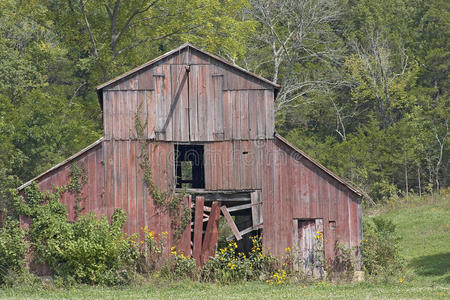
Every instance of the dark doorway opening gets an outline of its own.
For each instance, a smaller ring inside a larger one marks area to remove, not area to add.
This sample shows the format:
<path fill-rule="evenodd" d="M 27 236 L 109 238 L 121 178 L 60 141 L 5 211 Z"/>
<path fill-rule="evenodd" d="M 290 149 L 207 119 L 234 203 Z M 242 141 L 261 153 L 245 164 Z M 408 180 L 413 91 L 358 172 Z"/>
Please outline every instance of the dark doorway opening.
<path fill-rule="evenodd" d="M 204 163 L 204 145 L 191 145 L 175 144 L 175 157 L 176 179 L 176 188 L 197 188 L 201 189 L 205 188 Z"/>

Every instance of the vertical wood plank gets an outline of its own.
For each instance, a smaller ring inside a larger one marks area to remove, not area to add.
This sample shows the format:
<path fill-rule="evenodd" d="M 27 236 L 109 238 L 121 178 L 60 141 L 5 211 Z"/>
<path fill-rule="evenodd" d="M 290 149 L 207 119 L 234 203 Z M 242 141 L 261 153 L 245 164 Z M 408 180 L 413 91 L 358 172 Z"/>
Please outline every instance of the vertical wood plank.
<path fill-rule="evenodd" d="M 265 111 L 266 115 L 265 120 L 266 120 L 265 129 L 266 135 L 265 133 L 266 138 L 273 138 L 274 134 L 274 94 L 273 89 L 271 90 L 265 90 L 264 93 Z"/>
<path fill-rule="evenodd" d="M 258 99 L 258 92 L 260 91 L 250 91 L 252 90 L 248 91 L 248 123 L 249 139 L 253 139 L 252 140 L 257 138 L 258 132 L 257 119 L 260 114 L 260 107 Z"/>
<path fill-rule="evenodd" d="M 197 97 L 197 102 L 198 108 L 197 112 L 198 120 L 198 141 L 207 141 L 207 132 L 206 134 L 208 124 L 207 123 L 207 111 L 206 78 L 206 66 L 199 66 L 198 82 L 197 89 L 198 96 Z"/>
<path fill-rule="evenodd" d="M 165 76 L 161 78 L 161 84 L 162 84 L 161 88 L 163 92 L 162 99 L 162 105 L 164 109 L 162 120 L 162 127 L 165 124 L 170 112 L 172 101 L 174 97 L 173 90 L 174 89 L 173 85 L 173 81 L 171 77 L 171 66 L 163 64 L 161 67 L 162 74 Z M 164 132 L 163 138 L 167 141 L 173 141 L 173 115 L 167 125 Z"/>
<path fill-rule="evenodd" d="M 249 113 L 248 100 L 248 91 L 246 90 L 241 90 L 239 93 L 240 115 L 241 121 L 240 119 L 241 133 L 241 139 L 246 140 L 250 139 L 249 138 L 248 117 Z"/>
<path fill-rule="evenodd" d="M 190 129 L 190 141 L 198 141 L 198 129 L 199 131 L 198 124 L 198 82 L 199 70 L 198 66 L 191 65 L 189 75 L 189 111 L 190 117 L 189 115 Z"/>
<path fill-rule="evenodd" d="M 179 242 L 179 245 L 178 249 L 187 257 L 191 256 L 191 221 L 189 221 L 184 230 Z M 191 196 L 186 194 L 183 198 L 183 206 L 181 209 L 181 215 L 183 215 L 183 212 L 185 208 L 190 208 L 191 206 Z M 193 219 L 192 218 L 190 212 L 189 216 L 190 216 L 189 220 Z"/>
<path fill-rule="evenodd" d="M 220 204 L 218 201 L 214 201 L 212 204 L 210 216 L 208 222 L 202 247 L 202 263 L 206 262 L 209 257 L 214 256 L 215 250 L 218 240 L 218 227 L 220 216 Z"/>
<path fill-rule="evenodd" d="M 233 105 L 232 109 L 233 119 L 233 139 L 236 140 L 240 140 L 241 138 L 241 114 L 240 99 L 240 95 L 239 91 L 231 91 Z"/>
<path fill-rule="evenodd" d="M 206 113 L 207 125 L 206 130 L 207 136 L 206 134 L 207 141 L 214 141 L 214 130 L 215 126 L 214 121 L 214 105 L 213 101 L 214 93 L 214 88 L 212 80 L 212 71 L 213 65 L 207 65 L 205 68 L 205 76 L 203 80 L 205 80 L 206 88 Z"/>
<path fill-rule="evenodd" d="M 128 173 L 128 200 L 130 209 L 129 214 L 131 228 L 131 233 L 139 232 L 138 215 L 137 207 L 136 188 L 137 179 L 136 164 L 136 143 L 138 142 L 132 141 L 128 141 L 129 158 L 127 171 Z"/>
<path fill-rule="evenodd" d="M 194 260 L 195 259 L 198 266 L 201 265 L 202 242 L 203 232 L 203 223 L 204 201 L 204 197 L 202 196 L 197 196 L 195 202 L 195 209 L 194 232 L 193 255 Z"/>
<path fill-rule="evenodd" d="M 218 141 L 223 140 L 224 135 L 223 120 L 223 76 L 220 76 L 218 68 L 216 67 L 213 72 L 212 76 L 213 92 L 214 114 L 214 140 Z"/>
<path fill-rule="evenodd" d="M 121 187 L 120 190 L 120 196 L 121 206 L 119 206 L 129 214 L 130 208 L 128 196 L 128 169 L 129 159 L 128 154 L 129 152 L 128 147 L 129 141 L 121 141 L 120 154 L 120 169 L 122 179 L 120 182 Z M 124 232 L 131 233 L 130 228 L 130 220 L 128 217 L 126 225 L 124 228 Z"/>
<path fill-rule="evenodd" d="M 229 91 L 223 91 L 223 122 L 224 140 L 231 140 L 233 131 L 232 106 L 233 108 L 231 92 Z"/>
<path fill-rule="evenodd" d="M 293 242 L 291 247 L 294 254 L 294 255 L 298 255 L 298 251 L 297 250 L 299 247 L 299 236 L 298 227 L 298 219 L 293 219 L 292 222 L 292 240 Z M 293 266 L 295 271 L 298 271 L 298 263 L 294 263 Z M 296 260 L 300 259 L 298 258 L 300 257 L 296 257 Z"/>
<path fill-rule="evenodd" d="M 111 123 L 112 117 L 111 106 L 111 102 L 110 98 L 113 92 L 103 91 L 103 112 L 104 110 L 103 117 L 103 123 L 104 135 L 105 139 L 111 139 Z"/>

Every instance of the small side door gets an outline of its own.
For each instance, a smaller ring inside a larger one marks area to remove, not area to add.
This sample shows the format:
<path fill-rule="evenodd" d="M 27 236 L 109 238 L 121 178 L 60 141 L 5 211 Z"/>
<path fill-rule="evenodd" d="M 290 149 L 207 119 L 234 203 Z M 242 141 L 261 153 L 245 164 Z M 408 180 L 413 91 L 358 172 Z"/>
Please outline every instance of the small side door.
<path fill-rule="evenodd" d="M 323 219 L 293 219 L 293 240 L 295 249 L 293 249 L 296 256 L 295 268 L 301 271 L 306 275 L 316 277 L 323 277 L 324 273 L 324 261 L 325 263 L 324 247 Z"/>

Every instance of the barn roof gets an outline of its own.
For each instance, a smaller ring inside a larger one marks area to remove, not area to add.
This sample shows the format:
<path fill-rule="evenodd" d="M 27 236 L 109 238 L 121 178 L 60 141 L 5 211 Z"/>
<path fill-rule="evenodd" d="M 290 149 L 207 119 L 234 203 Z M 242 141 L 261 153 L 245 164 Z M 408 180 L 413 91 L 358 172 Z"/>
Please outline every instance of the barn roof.
<path fill-rule="evenodd" d="M 97 87 L 97 92 L 99 99 L 101 107 L 102 105 L 102 89 L 128 77 L 132 77 L 136 73 L 143 69 L 147 68 L 164 59 L 170 56 L 175 55 L 187 48 L 193 49 L 199 52 L 233 68 L 243 73 L 251 76 L 259 80 L 272 86 L 276 90 L 275 95 L 281 88 L 281 86 L 267 79 L 253 73 L 247 70 L 228 61 L 223 58 L 210 53 L 194 46 L 189 43 L 186 43 L 181 46 L 162 55 L 137 67 L 114 78 L 98 86 Z"/>
<path fill-rule="evenodd" d="M 19 190 L 23 190 L 23 189 L 47 174 L 61 167 L 66 165 L 88 151 L 94 148 L 98 145 L 101 144 L 104 139 L 103 137 L 102 137 L 95 142 L 63 161 L 61 163 L 57 164 L 51 168 L 37 176 L 23 184 L 17 189 Z"/>
<path fill-rule="evenodd" d="M 295 152 L 298 153 L 317 167 L 342 184 L 356 194 L 361 197 L 363 195 L 361 191 L 343 179 L 338 176 L 317 161 L 301 150 L 299 149 L 289 142 L 283 137 L 277 133 L 275 133 L 275 139 L 281 142 Z"/>

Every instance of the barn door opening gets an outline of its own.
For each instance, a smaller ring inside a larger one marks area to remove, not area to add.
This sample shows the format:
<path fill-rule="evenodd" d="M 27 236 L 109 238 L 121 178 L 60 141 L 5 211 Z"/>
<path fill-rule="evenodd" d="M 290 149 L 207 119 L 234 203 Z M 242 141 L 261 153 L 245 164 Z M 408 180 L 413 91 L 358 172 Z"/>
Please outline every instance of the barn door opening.
<path fill-rule="evenodd" d="M 193 225 L 191 239 L 193 247 L 192 254 L 198 265 L 202 265 L 207 259 L 215 255 L 217 249 L 225 247 L 231 239 L 236 241 L 238 248 L 238 252 L 249 253 L 252 247 L 252 243 L 250 239 L 251 235 L 260 235 L 262 228 L 262 219 L 260 190 L 251 192 L 236 192 L 232 193 L 212 192 L 199 192 L 193 199 L 193 213 L 191 225 Z"/>
<path fill-rule="evenodd" d="M 323 219 L 293 219 L 293 237 L 296 259 L 295 267 L 306 275 L 316 277 L 324 277 L 324 265 L 325 261 L 324 250 Z"/>

